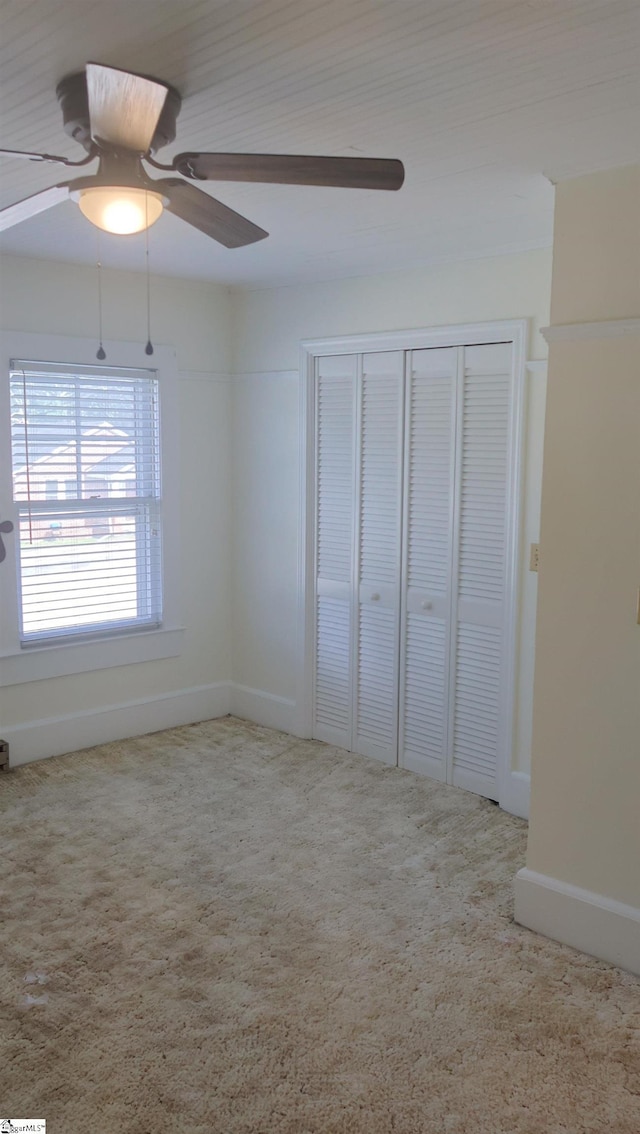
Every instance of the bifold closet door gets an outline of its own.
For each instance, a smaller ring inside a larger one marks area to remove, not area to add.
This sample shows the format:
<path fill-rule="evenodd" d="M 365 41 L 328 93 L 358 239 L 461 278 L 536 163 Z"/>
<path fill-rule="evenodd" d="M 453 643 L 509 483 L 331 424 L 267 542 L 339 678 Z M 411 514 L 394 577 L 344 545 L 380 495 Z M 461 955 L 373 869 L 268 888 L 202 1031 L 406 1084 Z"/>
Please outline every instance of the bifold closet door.
<path fill-rule="evenodd" d="M 357 491 L 356 540 L 356 620 L 354 650 L 354 751 L 394 764 L 397 760 L 400 584 L 401 561 L 404 370 L 404 351 L 368 353 L 362 356 L 358 381 Z"/>
<path fill-rule="evenodd" d="M 399 761 L 403 767 L 446 781 L 448 764 L 449 678 L 451 621 L 456 420 L 455 407 L 459 348 L 415 350 L 408 355 L 406 411 L 405 491 L 400 686 Z"/>
<path fill-rule="evenodd" d="M 511 417 L 513 411 L 511 343 L 412 351 L 407 379 L 404 536 L 401 639 L 399 763 L 405 767 L 498 800 L 499 794 L 498 771 L 504 765 L 508 712 L 508 678 L 505 650 L 506 587 Z"/>
<path fill-rule="evenodd" d="M 352 619 L 354 567 L 356 393 L 357 385 L 358 359 L 356 355 L 319 357 L 316 364 L 315 401 L 315 478 L 316 488 L 315 511 L 315 634 L 313 732 L 315 738 L 350 749 L 352 745 L 352 663 L 354 628 Z"/>
<path fill-rule="evenodd" d="M 454 625 L 450 689 L 451 783 L 494 799 L 499 799 L 498 771 L 505 763 L 506 727 L 509 718 L 507 665 L 505 653 L 506 587 L 510 488 L 509 481 L 512 402 L 512 344 L 483 344 L 464 348 L 464 364 L 458 401 L 456 501 L 454 531 Z"/>
<path fill-rule="evenodd" d="M 511 484 L 515 446 L 512 343 L 320 357 L 316 362 L 315 403 L 315 634 L 313 736 L 497 799 L 500 773 L 506 759 L 511 694 L 506 643 L 508 558 L 517 536 L 509 527 L 515 510 Z"/>
<path fill-rule="evenodd" d="M 318 358 L 316 372 L 316 469 L 315 566 L 316 574 L 314 715 L 313 736 L 393 764 L 397 761 L 399 632 L 402 490 L 404 351 Z"/>

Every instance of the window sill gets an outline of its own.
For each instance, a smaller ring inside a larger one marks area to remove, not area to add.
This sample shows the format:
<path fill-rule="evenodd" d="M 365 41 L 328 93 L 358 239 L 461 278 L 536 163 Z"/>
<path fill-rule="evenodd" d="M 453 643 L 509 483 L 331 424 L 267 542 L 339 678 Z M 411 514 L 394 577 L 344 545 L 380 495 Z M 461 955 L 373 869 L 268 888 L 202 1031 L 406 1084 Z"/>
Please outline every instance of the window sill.
<path fill-rule="evenodd" d="M 36 647 L 0 656 L 0 687 L 15 685 L 56 677 L 74 675 L 85 672 L 179 656 L 182 651 L 184 628 L 163 628 L 155 631 L 133 633 L 89 642 L 62 643 Z"/>

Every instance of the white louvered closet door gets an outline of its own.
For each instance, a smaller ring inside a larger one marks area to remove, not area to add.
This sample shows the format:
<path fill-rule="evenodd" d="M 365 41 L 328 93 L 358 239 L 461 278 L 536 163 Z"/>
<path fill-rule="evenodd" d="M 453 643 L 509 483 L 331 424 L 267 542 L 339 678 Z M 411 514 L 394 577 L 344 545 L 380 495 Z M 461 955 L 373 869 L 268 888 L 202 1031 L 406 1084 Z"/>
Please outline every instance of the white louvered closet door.
<path fill-rule="evenodd" d="M 464 348 L 464 369 L 458 399 L 458 444 L 454 558 L 454 623 L 450 691 L 451 768 L 449 782 L 494 799 L 499 799 L 498 774 L 505 758 L 508 683 L 505 662 L 505 634 L 508 506 L 512 399 L 512 344 L 491 344 Z"/>
<path fill-rule="evenodd" d="M 399 632 L 402 495 L 404 351 L 369 353 L 362 356 L 359 395 L 358 473 L 356 543 L 357 583 L 357 623 L 354 647 L 354 751 L 396 764 L 397 758 Z"/>
<path fill-rule="evenodd" d="M 512 343 L 320 357 L 316 361 L 315 408 L 315 604 L 313 736 L 496 799 L 507 756 L 512 689 L 508 669 L 513 633 L 509 615 L 509 557 L 516 545 L 514 488 L 517 421 Z"/>
<path fill-rule="evenodd" d="M 443 781 L 447 780 L 449 669 L 451 624 L 452 524 L 454 501 L 454 468 L 456 429 L 455 400 L 459 348 L 417 350 L 410 353 L 407 372 L 404 530 L 400 686 L 399 763 L 404 767 Z"/>
<path fill-rule="evenodd" d="M 350 749 L 352 745 L 352 685 L 353 621 L 352 617 L 354 522 L 356 381 L 358 364 L 357 355 L 319 357 L 316 366 L 315 405 L 316 502 L 315 531 L 315 634 L 313 732 L 315 738 Z"/>

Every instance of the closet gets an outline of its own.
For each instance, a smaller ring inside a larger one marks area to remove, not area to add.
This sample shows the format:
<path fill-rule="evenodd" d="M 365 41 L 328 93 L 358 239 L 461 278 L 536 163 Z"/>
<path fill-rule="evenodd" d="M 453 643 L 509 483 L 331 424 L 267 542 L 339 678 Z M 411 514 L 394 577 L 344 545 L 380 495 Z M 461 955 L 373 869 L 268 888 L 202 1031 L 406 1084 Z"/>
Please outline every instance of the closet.
<path fill-rule="evenodd" d="M 514 584 L 517 540 L 518 414 L 513 342 L 321 355 L 314 358 L 313 453 L 313 737 L 499 799 L 501 773 L 508 755 L 511 726 Z"/>

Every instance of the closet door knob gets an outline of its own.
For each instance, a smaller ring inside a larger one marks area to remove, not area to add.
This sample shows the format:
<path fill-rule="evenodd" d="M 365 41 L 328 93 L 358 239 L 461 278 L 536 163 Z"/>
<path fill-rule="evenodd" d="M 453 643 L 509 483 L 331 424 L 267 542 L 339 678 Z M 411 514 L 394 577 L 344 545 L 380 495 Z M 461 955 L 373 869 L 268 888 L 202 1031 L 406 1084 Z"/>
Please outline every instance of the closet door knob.
<path fill-rule="evenodd" d="M 372 594 L 371 595 L 371 601 L 378 601 L 380 598 L 380 594 L 376 592 Z"/>
<path fill-rule="evenodd" d="M 434 604 L 430 601 L 423 601 L 421 605 L 421 608 L 426 611 L 428 611 L 432 609 Z"/>

